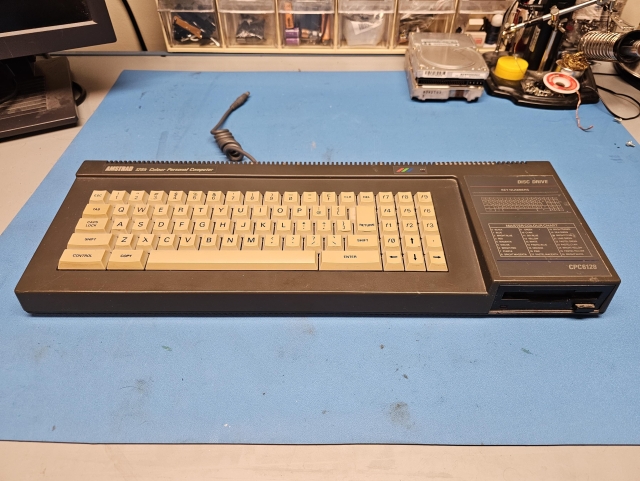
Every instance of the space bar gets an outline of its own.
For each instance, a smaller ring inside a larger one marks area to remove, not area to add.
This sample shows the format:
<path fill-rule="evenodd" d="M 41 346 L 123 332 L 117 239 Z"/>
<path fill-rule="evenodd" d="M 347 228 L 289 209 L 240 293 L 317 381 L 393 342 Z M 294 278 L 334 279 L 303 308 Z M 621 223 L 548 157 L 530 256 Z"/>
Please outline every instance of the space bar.
<path fill-rule="evenodd" d="M 273 270 L 318 270 L 317 254 L 313 251 L 271 251 L 229 250 L 223 251 L 215 250 L 177 250 L 150 251 L 145 270 Z"/>

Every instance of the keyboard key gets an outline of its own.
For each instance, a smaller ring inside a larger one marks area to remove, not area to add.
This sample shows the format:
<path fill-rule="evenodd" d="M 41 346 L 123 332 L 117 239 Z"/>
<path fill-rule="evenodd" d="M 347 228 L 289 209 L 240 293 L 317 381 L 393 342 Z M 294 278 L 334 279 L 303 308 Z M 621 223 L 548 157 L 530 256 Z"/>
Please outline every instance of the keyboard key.
<path fill-rule="evenodd" d="M 118 190 L 118 191 L 115 190 L 110 193 L 107 203 L 112 204 L 120 204 L 127 203 L 129 196 L 128 192 L 122 190 Z"/>
<path fill-rule="evenodd" d="M 341 251 L 344 250 L 343 245 L 342 236 L 340 235 L 331 235 L 326 237 L 325 246 L 327 250 L 337 250 Z"/>
<path fill-rule="evenodd" d="M 404 267 L 402 255 L 399 251 L 388 251 L 383 254 L 383 265 L 384 271 L 404 271 Z"/>
<path fill-rule="evenodd" d="M 170 191 L 168 197 L 167 203 L 173 205 L 178 205 L 185 204 L 187 199 L 187 196 L 185 192 L 181 191 Z"/>
<path fill-rule="evenodd" d="M 220 250 L 240 250 L 240 240 L 238 234 L 227 234 L 222 236 L 222 240 Z"/>
<path fill-rule="evenodd" d="M 100 249 L 65 249 L 59 261 L 58 266 L 58 270 L 105 270 L 110 253 L 108 250 Z"/>
<path fill-rule="evenodd" d="M 154 234 L 142 234 L 144 235 L 139 235 L 137 244 L 136 245 L 136 250 L 141 250 L 148 251 L 157 249 L 158 240 L 158 236 Z"/>
<path fill-rule="evenodd" d="M 414 197 L 415 205 L 418 206 L 424 206 L 433 204 L 433 202 L 432 197 L 430 192 L 417 192 Z"/>
<path fill-rule="evenodd" d="M 328 206 L 333 206 L 337 205 L 337 196 L 335 192 L 322 192 L 320 196 L 320 201 L 321 205 Z"/>
<path fill-rule="evenodd" d="M 380 255 L 377 251 L 333 251 L 325 250 L 321 252 L 320 261 L 320 270 L 357 271 L 382 271 Z"/>
<path fill-rule="evenodd" d="M 150 191 L 149 197 L 148 200 L 148 204 L 155 205 L 166 204 L 168 195 L 163 191 Z"/>
<path fill-rule="evenodd" d="M 375 206 L 375 197 L 373 193 L 374 192 L 361 192 L 358 196 L 358 205 L 366 205 Z"/>
<path fill-rule="evenodd" d="M 401 208 L 407 205 L 413 207 L 414 203 L 413 198 L 411 192 L 398 192 L 395 197 L 396 203 L 396 205 L 400 208 Z"/>
<path fill-rule="evenodd" d="M 201 236 L 200 241 L 200 250 L 219 249 L 220 243 L 220 237 L 216 234 L 211 234 L 213 235 Z"/>
<path fill-rule="evenodd" d="M 284 237 L 284 249 L 287 250 L 301 250 L 302 248 L 301 236 L 299 235 L 288 235 Z"/>
<path fill-rule="evenodd" d="M 81 218 L 77 223 L 75 228 L 75 232 L 80 233 L 106 233 L 110 232 L 112 221 L 106 218 L 93 219 L 89 218 Z"/>
<path fill-rule="evenodd" d="M 356 204 L 356 197 L 354 192 L 344 192 L 340 194 L 339 199 L 339 203 L 341 206 L 350 207 L 354 207 Z"/>
<path fill-rule="evenodd" d="M 281 236 L 279 235 L 264 236 L 263 247 L 264 250 L 274 251 L 281 250 L 282 247 Z"/>
<path fill-rule="evenodd" d="M 376 252 L 379 250 L 378 237 L 377 235 L 347 235 L 347 250 L 375 250 Z"/>
<path fill-rule="evenodd" d="M 152 229 L 153 225 L 151 219 L 134 219 L 132 222 L 132 226 L 131 231 L 133 234 L 150 233 Z"/>
<path fill-rule="evenodd" d="M 261 249 L 261 237 L 257 235 L 251 235 L 242 237 L 242 244 L 241 248 L 244 250 L 257 250 Z"/>
<path fill-rule="evenodd" d="M 83 218 L 110 218 L 113 210 L 113 206 L 109 204 L 99 204 L 88 204 L 85 208 L 82 215 Z"/>
<path fill-rule="evenodd" d="M 157 247 L 158 250 L 173 250 L 177 249 L 180 237 L 173 234 L 165 234 L 160 236 L 159 237 L 159 241 Z"/>
<path fill-rule="evenodd" d="M 109 258 L 107 266 L 107 270 L 143 270 L 145 266 L 148 256 L 148 252 L 144 250 L 118 250 L 112 254 Z"/>
<path fill-rule="evenodd" d="M 137 190 L 135 191 L 131 191 L 129 199 L 128 203 L 132 204 L 147 204 L 147 203 L 149 196 L 147 192 L 145 191 Z"/>
<path fill-rule="evenodd" d="M 264 196 L 263 201 L 263 205 L 267 205 L 272 206 L 280 205 L 280 196 L 279 192 L 267 191 Z"/>
<path fill-rule="evenodd" d="M 206 196 L 203 191 L 189 191 L 187 195 L 187 204 L 193 205 L 195 206 L 204 204 L 206 199 Z"/>
<path fill-rule="evenodd" d="M 363 204 L 356 206 L 356 233 L 363 234 L 377 233 L 377 228 L 375 207 L 371 204 Z M 370 198 L 373 198 L 372 193 Z"/>
<path fill-rule="evenodd" d="M 282 205 L 296 206 L 300 204 L 300 197 L 298 193 L 299 192 L 284 192 L 282 200 Z"/>
<path fill-rule="evenodd" d="M 442 244 L 441 239 L 439 235 L 425 235 L 423 239 L 424 244 L 426 249 L 429 250 L 438 250 L 438 251 L 442 250 Z"/>
<path fill-rule="evenodd" d="M 132 223 L 131 219 L 126 218 L 114 219 L 111 229 L 111 233 L 130 233 L 131 231 Z"/>
<path fill-rule="evenodd" d="M 411 251 L 406 254 L 404 258 L 405 266 L 405 271 L 426 271 L 425 263 L 424 258 L 421 252 Z"/>
<path fill-rule="evenodd" d="M 90 198 L 89 203 L 94 204 L 98 204 L 107 203 L 110 194 L 108 191 L 104 190 L 98 191 L 99 190 L 94 190 L 91 195 Z"/>
<path fill-rule="evenodd" d="M 316 192 L 304 192 L 303 191 L 301 204 L 304 205 L 309 206 L 313 206 L 318 205 L 318 201 L 317 194 Z"/>
<path fill-rule="evenodd" d="M 239 205 L 243 203 L 244 196 L 243 196 L 242 192 L 238 191 L 229 191 L 226 195 L 225 204 L 230 206 Z"/>
<path fill-rule="evenodd" d="M 448 268 L 444 254 L 444 252 L 440 251 L 436 251 L 430 250 L 425 257 L 428 271 L 448 271 Z"/>
<path fill-rule="evenodd" d="M 262 196 L 261 192 L 257 191 L 248 191 L 245 196 L 244 203 L 245 205 L 250 206 L 257 206 L 262 204 Z"/>
<path fill-rule="evenodd" d="M 223 204 L 225 200 L 225 198 L 224 194 L 220 191 L 209 191 L 207 194 L 206 200 L 206 204 L 209 205 L 216 205 Z"/>
<path fill-rule="evenodd" d="M 146 270 L 318 270 L 317 255 L 311 251 L 299 251 L 295 250 L 275 251 L 244 250 L 230 251 L 204 250 L 194 251 L 154 251 L 150 253 L 146 266 Z"/>
<path fill-rule="evenodd" d="M 117 204 L 113 206 L 113 210 L 111 216 L 113 218 L 127 218 L 131 217 L 132 210 L 132 206 L 128 204 Z"/>
<path fill-rule="evenodd" d="M 109 234 L 93 234 L 73 233 L 67 245 L 68 249 L 84 249 L 91 248 L 112 250 L 115 245 L 116 236 Z"/>
<path fill-rule="evenodd" d="M 152 218 L 153 206 L 151 205 L 134 205 L 132 212 L 132 219 L 148 219 Z"/>
<path fill-rule="evenodd" d="M 318 235 L 307 235 L 304 240 L 304 249 L 307 250 L 317 252 L 321 251 L 323 243 L 322 241 L 322 237 Z"/>
<path fill-rule="evenodd" d="M 137 240 L 135 235 L 127 234 L 118 235 L 115 245 L 115 249 L 120 249 L 133 250 L 136 244 L 136 240 Z"/>
<path fill-rule="evenodd" d="M 389 205 L 393 207 L 395 203 L 393 193 L 391 192 L 379 192 L 377 196 L 377 200 L 379 205 L 381 206 L 385 206 Z"/>

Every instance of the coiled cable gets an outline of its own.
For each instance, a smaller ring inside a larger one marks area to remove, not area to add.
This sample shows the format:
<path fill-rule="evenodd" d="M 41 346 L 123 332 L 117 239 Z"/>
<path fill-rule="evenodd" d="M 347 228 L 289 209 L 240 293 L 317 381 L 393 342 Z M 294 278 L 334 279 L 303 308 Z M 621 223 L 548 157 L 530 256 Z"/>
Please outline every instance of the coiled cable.
<path fill-rule="evenodd" d="M 228 129 L 219 129 L 232 112 L 244 104 L 248 100 L 250 93 L 246 92 L 238 97 L 225 113 L 220 120 L 211 131 L 211 133 L 219 147 L 230 162 L 241 162 L 245 156 L 253 163 L 258 163 L 258 161 L 251 155 L 242 149 L 241 145 L 236 140 Z"/>

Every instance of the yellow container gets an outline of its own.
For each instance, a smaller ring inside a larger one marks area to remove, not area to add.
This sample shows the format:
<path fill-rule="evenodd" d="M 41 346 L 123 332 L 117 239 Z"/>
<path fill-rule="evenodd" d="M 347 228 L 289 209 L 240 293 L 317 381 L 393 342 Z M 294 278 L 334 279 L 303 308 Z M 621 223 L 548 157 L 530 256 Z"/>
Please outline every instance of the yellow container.
<path fill-rule="evenodd" d="M 521 80 L 525 76 L 528 66 L 528 62 L 524 59 L 511 56 L 504 56 L 499 58 L 494 70 L 494 74 L 498 77 L 506 80 L 517 81 Z"/>

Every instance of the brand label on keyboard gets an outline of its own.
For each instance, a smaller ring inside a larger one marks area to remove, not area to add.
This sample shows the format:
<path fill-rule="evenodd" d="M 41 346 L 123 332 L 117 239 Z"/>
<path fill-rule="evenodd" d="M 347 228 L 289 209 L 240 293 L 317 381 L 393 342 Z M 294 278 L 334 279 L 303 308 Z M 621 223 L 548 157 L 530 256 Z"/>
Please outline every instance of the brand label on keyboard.
<path fill-rule="evenodd" d="M 465 176 L 473 201 L 473 205 L 481 221 L 482 227 L 501 275 L 514 277 L 525 276 L 555 277 L 610 276 L 610 272 L 600 257 L 592 241 L 553 176 Z"/>

